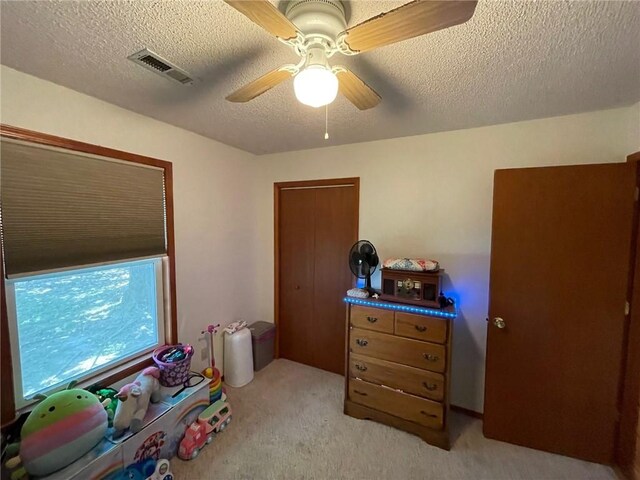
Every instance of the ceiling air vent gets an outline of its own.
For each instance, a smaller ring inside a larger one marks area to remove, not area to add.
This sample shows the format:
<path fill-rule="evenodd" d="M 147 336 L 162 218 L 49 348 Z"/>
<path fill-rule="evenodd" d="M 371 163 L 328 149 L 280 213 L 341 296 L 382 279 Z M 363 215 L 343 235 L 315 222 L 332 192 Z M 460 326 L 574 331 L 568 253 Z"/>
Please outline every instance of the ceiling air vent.
<path fill-rule="evenodd" d="M 183 70 L 172 64 L 155 53 L 147 49 L 144 49 L 127 57 L 130 60 L 157 74 L 182 84 L 191 84 L 194 80 Z"/>

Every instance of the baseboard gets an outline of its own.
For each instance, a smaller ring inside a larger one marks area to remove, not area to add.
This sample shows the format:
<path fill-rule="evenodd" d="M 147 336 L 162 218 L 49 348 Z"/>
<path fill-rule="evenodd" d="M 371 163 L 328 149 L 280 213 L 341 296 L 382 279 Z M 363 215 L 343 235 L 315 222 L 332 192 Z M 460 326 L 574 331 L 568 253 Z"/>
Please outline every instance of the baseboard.
<path fill-rule="evenodd" d="M 479 412 L 455 405 L 451 404 L 450 407 L 451 410 L 468 415 L 469 416 L 480 419 L 483 419 L 483 413 Z"/>

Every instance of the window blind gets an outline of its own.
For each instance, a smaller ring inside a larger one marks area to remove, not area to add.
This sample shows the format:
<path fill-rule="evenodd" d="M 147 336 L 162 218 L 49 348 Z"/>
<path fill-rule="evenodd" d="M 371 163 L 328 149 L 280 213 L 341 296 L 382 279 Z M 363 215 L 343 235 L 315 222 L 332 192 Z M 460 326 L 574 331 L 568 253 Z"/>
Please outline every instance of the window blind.
<path fill-rule="evenodd" d="M 164 178 L 164 170 L 148 166 L 87 156 L 67 150 L 53 149 L 2 140 L 0 155 L 0 209 L 5 268 L 7 276 L 156 255 L 166 254 Z"/>

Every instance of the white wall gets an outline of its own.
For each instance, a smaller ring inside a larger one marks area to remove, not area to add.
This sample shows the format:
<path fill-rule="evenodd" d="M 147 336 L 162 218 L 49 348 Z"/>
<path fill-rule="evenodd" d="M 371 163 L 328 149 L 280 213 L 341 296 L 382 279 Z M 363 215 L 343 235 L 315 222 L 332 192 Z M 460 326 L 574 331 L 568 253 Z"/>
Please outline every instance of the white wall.
<path fill-rule="evenodd" d="M 465 130 L 272 155 L 259 158 L 258 185 L 260 242 L 258 246 L 259 311 L 264 319 L 273 318 L 273 182 L 295 180 L 359 176 L 361 180 L 360 221 L 360 238 L 371 240 L 383 258 L 398 256 L 425 256 L 440 261 L 448 276 L 445 293 L 457 299 L 459 311 L 454 327 L 452 403 L 478 411 L 482 411 L 491 227 L 493 172 L 499 168 L 624 161 L 626 155 L 640 148 L 640 107 L 634 107 Z"/>
<path fill-rule="evenodd" d="M 640 151 L 640 102 L 628 108 L 628 115 L 627 122 L 629 127 L 628 132 L 628 143 L 634 147 L 634 151 Z"/>
<path fill-rule="evenodd" d="M 173 162 L 177 290 L 179 340 L 205 348 L 200 332 L 206 324 L 213 322 L 225 324 L 240 318 L 255 318 L 254 302 L 246 300 L 251 288 L 246 285 L 247 272 L 251 272 L 253 267 L 252 253 L 255 236 L 249 219 L 254 217 L 252 188 L 246 184 L 251 177 L 254 156 L 250 154 L 51 83 L 2 66 L 0 72 L 0 90 L 1 94 L 0 121 L 6 124 L 153 157 Z M 198 349 L 193 361 L 196 368 L 206 364 Z"/>

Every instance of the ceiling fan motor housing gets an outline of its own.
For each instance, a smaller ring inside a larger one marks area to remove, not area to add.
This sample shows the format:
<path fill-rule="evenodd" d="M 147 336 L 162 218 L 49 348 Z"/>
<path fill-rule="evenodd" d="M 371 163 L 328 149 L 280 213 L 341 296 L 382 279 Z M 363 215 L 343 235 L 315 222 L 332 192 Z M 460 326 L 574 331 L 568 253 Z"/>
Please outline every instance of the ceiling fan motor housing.
<path fill-rule="evenodd" d="M 478 0 L 413 0 L 387 12 L 380 14 L 347 29 L 349 3 L 338 0 L 280 0 L 278 8 L 272 0 L 225 0 L 225 2 L 293 50 L 300 59 L 297 64 L 283 65 L 237 90 L 226 98 L 230 101 L 243 103 L 253 99 L 292 77 L 296 96 L 301 103 L 316 108 L 330 104 L 340 91 L 359 110 L 366 110 L 379 104 L 381 97 L 360 78 L 346 67 L 338 65 L 330 66 L 328 59 L 336 54 L 355 55 L 464 23 L 472 17 Z"/>
<path fill-rule="evenodd" d="M 305 36 L 307 40 L 325 40 L 332 46 L 334 45 L 338 34 L 346 30 L 347 23 L 345 9 L 341 1 L 337 0 L 291 0 L 287 5 L 285 15 Z"/>

